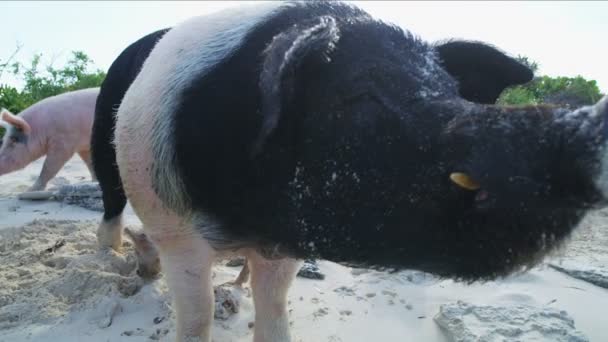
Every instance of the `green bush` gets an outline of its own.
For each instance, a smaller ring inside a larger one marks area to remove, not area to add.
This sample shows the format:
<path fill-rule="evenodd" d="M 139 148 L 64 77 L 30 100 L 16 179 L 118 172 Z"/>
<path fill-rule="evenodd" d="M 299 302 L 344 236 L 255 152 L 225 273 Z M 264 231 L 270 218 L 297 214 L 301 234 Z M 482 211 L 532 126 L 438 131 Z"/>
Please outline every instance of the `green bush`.
<path fill-rule="evenodd" d="M 0 78 L 4 73 L 9 73 L 23 80 L 24 84 L 23 89 L 20 90 L 2 83 L 2 79 L 0 79 L 0 105 L 16 113 L 45 98 L 66 92 L 81 89 L 100 86 L 106 74 L 100 69 L 92 70 L 93 61 L 82 51 L 73 51 L 71 57 L 63 68 L 56 68 L 51 65 L 46 66 L 42 72 L 40 68 L 41 54 L 34 55 L 29 65 L 18 63 L 9 64 L 10 61 L 0 65 Z"/>
<path fill-rule="evenodd" d="M 506 89 L 501 95 L 497 104 L 508 105 L 532 105 L 544 103 L 549 103 L 574 107 L 593 104 L 603 97 L 595 80 L 587 80 L 581 76 L 573 77 L 559 77 L 539 76 L 527 84 Z M 530 61 L 527 57 L 520 57 L 519 60 L 530 67 L 535 73 L 538 69 L 538 63 Z"/>

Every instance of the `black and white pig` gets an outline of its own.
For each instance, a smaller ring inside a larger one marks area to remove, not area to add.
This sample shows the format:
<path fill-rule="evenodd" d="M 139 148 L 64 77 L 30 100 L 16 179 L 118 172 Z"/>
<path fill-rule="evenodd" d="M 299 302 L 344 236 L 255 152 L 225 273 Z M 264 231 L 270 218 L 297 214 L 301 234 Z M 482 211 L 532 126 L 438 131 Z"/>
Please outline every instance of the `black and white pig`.
<path fill-rule="evenodd" d="M 127 201 L 123 188 L 116 162 L 115 146 L 113 144 L 116 119 L 116 112 L 126 91 L 138 74 L 145 60 L 156 43 L 169 29 L 165 28 L 151 33 L 131 44 L 120 54 L 107 71 L 107 75 L 102 84 L 96 101 L 91 140 L 91 153 L 92 163 L 100 185 L 104 207 L 104 215 L 97 232 L 98 242 L 102 247 L 110 247 L 118 251 L 121 249 L 123 233 L 122 217 Z M 128 232 L 135 245 L 138 256 L 139 272 L 142 276 L 153 276 L 158 273 L 160 267 L 156 252 L 146 239 L 145 235 Z"/>
<path fill-rule="evenodd" d="M 302 258 L 319 258 L 353 266 L 421 270 L 464 281 L 492 279 L 531 267 L 566 239 L 587 211 L 605 203 L 608 99 L 574 111 L 550 107 L 503 107 L 473 102 L 462 86 L 467 80 L 450 73 L 437 48 L 392 25 L 377 21 L 358 8 L 337 2 L 271 2 L 194 18 L 171 29 L 158 41 L 122 100 L 117 116 L 115 132 L 116 157 L 125 193 L 159 252 L 166 279 L 174 296 L 178 341 L 210 340 L 213 304 L 211 266 L 215 256 L 225 252 L 238 252 L 248 257 L 255 308 L 254 341 L 289 341 L 286 294 Z M 478 58 L 490 67 L 468 66 L 485 78 L 494 62 Z M 505 57 L 503 62 L 531 77 L 526 68 Z M 509 76 L 511 67 L 494 66 Z M 492 102 L 489 95 L 478 102 Z"/>
<path fill-rule="evenodd" d="M 170 29 L 166 28 L 149 34 L 130 45 L 118 56 L 109 69 L 106 78 L 101 87 L 100 95 L 96 104 L 92 140 L 92 157 L 96 172 L 100 175 L 99 182 L 103 193 L 104 215 L 98 230 L 98 240 L 101 246 L 121 250 L 123 234 L 122 215 L 127 202 L 116 162 L 115 147 L 112 143 L 116 121 L 116 112 L 125 93 L 141 69 L 142 65 L 156 43 Z M 532 72 L 520 63 L 494 48 L 482 43 L 452 40 L 434 44 L 436 55 L 444 69 L 458 81 L 458 90 L 462 97 L 473 102 L 491 104 L 495 102 L 502 91 L 507 87 L 528 82 L 533 78 Z M 152 276 L 159 271 L 159 267 L 156 252 L 143 234 L 137 234 L 136 240 L 143 243 L 136 243 L 140 264 L 140 272 L 145 275 Z M 247 264 L 237 282 L 247 281 L 248 273 Z"/>
<path fill-rule="evenodd" d="M 116 112 L 125 93 L 141 69 L 144 62 L 157 42 L 169 29 L 167 28 L 148 34 L 130 45 L 119 55 L 108 70 L 106 79 L 101 86 L 100 95 L 95 108 L 95 121 L 91 143 L 93 160 L 96 172 L 101 175 L 99 181 L 103 193 L 104 213 L 98 232 L 98 239 L 101 246 L 120 250 L 122 243 L 122 215 L 127 201 L 116 163 L 116 152 L 113 143 L 116 120 Z M 495 102 L 502 91 L 509 86 L 527 83 L 534 76 L 528 68 L 494 48 L 482 43 L 453 40 L 445 42 L 438 42 L 433 46 L 443 68 L 458 81 L 458 89 L 461 97 L 473 102 L 491 104 Z M 142 250 L 152 262 L 154 251 Z M 145 243 L 138 247 L 144 248 L 149 244 Z M 138 239 L 146 239 L 143 235 Z"/>

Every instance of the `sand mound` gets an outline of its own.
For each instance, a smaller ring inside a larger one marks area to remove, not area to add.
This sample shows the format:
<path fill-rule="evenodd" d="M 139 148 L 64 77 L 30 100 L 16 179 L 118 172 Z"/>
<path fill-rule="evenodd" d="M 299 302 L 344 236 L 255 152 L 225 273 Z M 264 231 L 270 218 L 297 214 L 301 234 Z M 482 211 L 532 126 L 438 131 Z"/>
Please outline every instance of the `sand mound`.
<path fill-rule="evenodd" d="M 164 339 L 174 328 L 174 317 L 166 284 L 162 276 L 145 287 L 144 282 L 136 273 L 137 262 L 133 247 L 126 243 L 122 255 L 109 250 L 100 251 L 97 246 L 96 230 L 98 221 L 36 220 L 24 226 L 0 230 L 0 331 L 13 333 L 26 326 L 56 326 L 60 324 L 77 324 L 83 320 L 88 329 L 105 329 L 118 323 L 117 329 L 132 321 L 123 319 L 135 306 L 147 303 L 147 307 L 155 312 L 154 326 L 121 331 L 122 336 L 147 336 L 153 340 Z M 239 313 L 244 297 L 251 297 L 248 289 L 236 288 L 228 284 L 215 285 L 215 319 L 222 323 Z M 251 302 L 244 305 L 250 312 Z M 241 329 L 245 335 L 249 329 Z"/>
<path fill-rule="evenodd" d="M 549 264 L 549 268 L 550 267 L 558 271 L 566 274 L 570 276 L 590 283 L 603 288 L 608 289 L 608 272 L 606 269 L 600 268 L 585 267 L 585 265 L 568 265 L 564 266 L 555 264 Z"/>
<path fill-rule="evenodd" d="M 473 341 L 543 341 L 584 342 L 589 341 L 580 331 L 576 330 L 573 319 L 564 311 L 549 307 L 539 308 L 525 305 L 509 306 L 480 306 L 458 301 L 440 306 L 440 312 L 436 315 L 435 320 L 445 330 L 452 341 L 464 342 Z"/>
<path fill-rule="evenodd" d="M 45 200 L 53 200 L 61 202 L 65 204 L 79 206 L 94 211 L 103 212 L 103 205 L 101 188 L 97 182 L 82 182 L 75 184 L 61 184 L 55 187 L 45 191 L 31 191 L 18 194 L 17 197 L 22 200 L 32 200 L 36 201 Z"/>
<path fill-rule="evenodd" d="M 37 220 L 22 227 L 0 230 L 0 330 L 32 323 L 49 323 L 66 315 L 66 313 L 100 304 L 105 298 L 117 296 L 126 297 L 137 293 L 144 283 L 136 274 L 136 258 L 128 245 L 123 256 L 110 251 L 98 251 L 95 233 L 97 225 L 95 221 L 76 222 L 72 221 Z"/>
<path fill-rule="evenodd" d="M 604 209 L 593 212 L 585 217 L 578 230 L 575 231 L 566 249 L 562 251 L 561 256 L 548 263 L 551 268 L 575 278 L 585 281 L 600 287 L 608 289 L 608 228 L 605 221 L 608 217 L 608 209 Z"/>

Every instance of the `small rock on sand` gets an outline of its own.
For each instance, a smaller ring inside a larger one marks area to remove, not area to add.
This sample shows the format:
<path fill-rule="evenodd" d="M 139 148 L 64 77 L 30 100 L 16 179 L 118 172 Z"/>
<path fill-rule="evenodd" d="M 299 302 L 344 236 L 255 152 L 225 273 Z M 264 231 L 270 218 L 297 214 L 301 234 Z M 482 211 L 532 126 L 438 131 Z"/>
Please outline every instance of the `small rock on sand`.
<path fill-rule="evenodd" d="M 98 183 L 96 182 L 84 182 L 76 184 L 60 186 L 55 196 L 56 199 L 66 204 L 79 206 L 90 210 L 99 211 L 103 211 L 102 193 Z"/>
<path fill-rule="evenodd" d="M 297 275 L 299 277 L 310 279 L 320 280 L 324 280 L 325 279 L 325 275 L 321 272 L 318 266 L 315 261 L 311 260 L 306 260 L 305 262 L 300 269 Z"/>
<path fill-rule="evenodd" d="M 214 287 L 215 301 L 215 305 L 214 318 L 220 320 L 226 320 L 235 314 L 239 312 L 240 302 L 241 293 L 234 287 L 228 284 L 222 284 Z"/>
<path fill-rule="evenodd" d="M 226 264 L 227 267 L 235 267 L 244 266 L 245 264 L 246 259 L 242 257 L 237 257 L 239 258 L 234 258 L 228 261 Z"/>

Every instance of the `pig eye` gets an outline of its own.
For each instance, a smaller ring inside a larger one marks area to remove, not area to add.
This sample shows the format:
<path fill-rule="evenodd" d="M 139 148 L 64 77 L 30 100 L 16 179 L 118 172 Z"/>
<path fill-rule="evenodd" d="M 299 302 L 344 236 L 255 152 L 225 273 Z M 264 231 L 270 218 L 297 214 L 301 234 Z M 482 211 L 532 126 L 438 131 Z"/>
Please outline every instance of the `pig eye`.
<path fill-rule="evenodd" d="M 474 191 L 479 189 L 480 187 L 479 183 L 467 174 L 459 172 L 455 172 L 450 174 L 450 180 L 457 185 L 467 190 Z"/>

